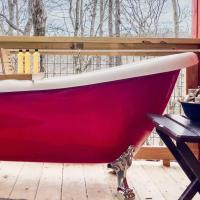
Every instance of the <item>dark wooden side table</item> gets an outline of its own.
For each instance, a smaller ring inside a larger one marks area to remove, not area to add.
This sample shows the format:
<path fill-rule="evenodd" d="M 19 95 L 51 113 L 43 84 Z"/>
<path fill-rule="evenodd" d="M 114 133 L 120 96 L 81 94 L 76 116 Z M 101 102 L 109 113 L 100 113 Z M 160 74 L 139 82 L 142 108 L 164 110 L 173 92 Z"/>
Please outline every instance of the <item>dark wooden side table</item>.
<path fill-rule="evenodd" d="M 200 143 L 200 122 L 190 120 L 184 116 L 176 115 L 165 115 L 163 116 L 151 114 L 149 116 L 153 122 L 156 128 L 157 132 L 163 141 L 169 149 L 181 167 L 190 180 L 191 182 L 189 185 L 180 197 L 179 200 L 189 200 L 193 198 L 198 191 L 200 194 L 200 163 L 186 143 Z"/>

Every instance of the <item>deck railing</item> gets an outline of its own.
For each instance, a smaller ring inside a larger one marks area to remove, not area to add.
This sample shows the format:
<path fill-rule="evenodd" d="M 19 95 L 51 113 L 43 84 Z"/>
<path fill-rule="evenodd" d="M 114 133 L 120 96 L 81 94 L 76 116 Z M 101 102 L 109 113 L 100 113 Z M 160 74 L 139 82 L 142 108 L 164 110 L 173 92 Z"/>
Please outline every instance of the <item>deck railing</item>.
<path fill-rule="evenodd" d="M 12 65 L 17 69 L 17 60 L 16 56 L 20 48 L 21 49 L 29 49 L 31 53 L 35 49 L 39 49 L 39 51 L 42 56 L 42 67 L 45 73 L 46 77 L 55 76 L 59 76 L 85 72 L 93 70 L 98 70 L 102 68 L 114 66 L 121 63 L 129 63 L 137 60 L 144 59 L 154 56 L 160 56 L 191 51 L 194 52 L 199 53 L 200 39 L 184 39 L 136 38 L 98 38 L 60 37 L 0 37 L 0 48 L 4 48 L 9 50 L 13 56 L 12 57 Z M 188 87 L 189 88 L 196 87 L 198 84 L 198 67 L 196 66 L 182 71 L 180 75 L 166 112 L 180 113 L 182 108 L 176 103 L 177 99 L 185 94 Z M 141 159 L 160 159 L 164 160 L 164 164 L 169 164 L 169 160 L 173 159 L 172 155 L 169 152 L 163 145 L 156 134 L 152 133 L 145 146 L 137 153 L 136 158 Z M 192 147 L 197 154 L 198 149 L 194 144 Z"/>

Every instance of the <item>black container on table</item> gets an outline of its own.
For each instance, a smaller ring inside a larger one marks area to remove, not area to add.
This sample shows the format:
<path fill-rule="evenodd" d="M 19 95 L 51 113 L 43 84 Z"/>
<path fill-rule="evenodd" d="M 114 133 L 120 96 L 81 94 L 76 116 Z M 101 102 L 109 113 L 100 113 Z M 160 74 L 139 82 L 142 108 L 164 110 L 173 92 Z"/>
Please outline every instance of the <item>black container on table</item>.
<path fill-rule="evenodd" d="M 185 102 L 181 102 L 182 107 L 184 112 L 187 117 L 193 120 L 200 121 L 200 103 L 193 103 Z"/>

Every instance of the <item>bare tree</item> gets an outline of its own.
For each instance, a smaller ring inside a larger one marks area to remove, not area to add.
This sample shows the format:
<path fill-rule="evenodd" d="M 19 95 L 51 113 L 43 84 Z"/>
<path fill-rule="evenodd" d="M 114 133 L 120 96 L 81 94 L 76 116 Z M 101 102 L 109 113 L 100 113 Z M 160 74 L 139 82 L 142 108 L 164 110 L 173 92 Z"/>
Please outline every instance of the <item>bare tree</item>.
<path fill-rule="evenodd" d="M 99 21 L 100 19 L 99 24 L 99 36 L 103 36 L 103 30 L 104 16 L 104 0 L 100 0 L 100 5 L 99 12 L 100 10 L 99 16 L 100 14 L 100 18 Z"/>
<path fill-rule="evenodd" d="M 16 26 L 19 27 L 19 7 L 18 0 L 14 0 L 15 8 L 15 9 L 16 17 L 15 15 Z M 17 35 L 19 35 L 19 31 L 17 29 Z"/>
<path fill-rule="evenodd" d="M 81 0 L 80 7 L 80 20 L 81 32 L 81 36 L 85 35 L 84 34 L 84 27 L 83 20 L 84 16 L 83 9 L 83 3 L 84 5 L 83 0 Z"/>
<path fill-rule="evenodd" d="M 120 0 L 115 0 L 115 35 L 118 37 L 120 37 L 120 22 L 121 24 L 120 15 Z"/>
<path fill-rule="evenodd" d="M 116 37 L 120 37 L 120 26 L 121 22 L 120 17 L 120 0 L 115 0 L 115 33 Z M 116 61 L 116 65 L 121 65 L 122 63 L 121 56 L 117 56 L 115 57 Z"/>
<path fill-rule="evenodd" d="M 43 0 L 29 0 L 29 5 L 32 18 L 33 23 L 34 35 L 37 36 L 44 36 L 46 32 L 46 23 L 47 17 L 44 5 Z"/>
<path fill-rule="evenodd" d="M 175 37 L 179 37 L 179 22 L 180 14 L 179 16 L 180 10 L 179 4 L 178 0 L 172 0 L 173 13 L 174 27 L 174 31 Z"/>
<path fill-rule="evenodd" d="M 25 0 L 21 0 L 21 8 L 19 8 L 19 0 L 9 0 L 8 2 L 7 0 L 8 6 L 8 17 L 6 12 L 4 12 L 6 6 L 1 10 L 0 11 L 0 17 L 1 21 L 0 25 L 1 29 L 5 34 L 14 35 L 14 31 L 16 31 L 17 35 L 21 34 L 24 35 L 30 35 L 32 27 L 32 18 L 29 11 L 29 5 L 25 3 L 27 2 Z M 20 15 L 21 13 L 25 14 L 25 17 L 21 20 L 23 20 L 22 23 L 24 24 L 24 28 L 21 28 L 20 23 Z M 6 27 L 2 20 L 8 25 L 8 31 L 6 31 Z M 27 13 L 26 10 L 23 9 L 26 7 L 28 11 Z M 1 2 L 3 8 L 3 2 Z M 27 17 L 29 19 L 26 21 Z"/>
<path fill-rule="evenodd" d="M 80 0 L 76 0 L 76 9 L 75 16 L 74 31 L 74 36 L 77 36 L 78 34 L 80 22 Z"/>
<path fill-rule="evenodd" d="M 97 0 L 93 0 L 92 4 L 93 8 L 92 9 L 91 20 L 90 35 L 91 36 L 95 35 L 94 34 L 94 28 L 96 16 L 97 2 Z"/>
<path fill-rule="evenodd" d="M 113 0 L 108 0 L 108 35 L 111 37 L 113 37 Z M 112 56 L 110 56 L 109 59 L 109 67 L 112 67 L 114 60 Z"/>
<path fill-rule="evenodd" d="M 133 0 L 125 0 L 127 1 L 123 1 L 122 8 L 123 15 L 125 19 L 128 26 L 123 25 L 124 29 L 126 30 L 127 34 L 131 35 L 135 34 L 140 37 L 150 36 L 152 35 L 156 36 L 158 33 L 158 23 L 164 6 L 167 0 L 153 0 L 149 1 Z"/>
<path fill-rule="evenodd" d="M 113 37 L 113 0 L 109 0 L 108 3 L 109 1 L 108 6 L 108 35 L 111 37 Z"/>
<path fill-rule="evenodd" d="M 24 35 L 30 35 L 32 29 L 33 23 L 32 15 L 31 14 L 31 9 L 29 5 L 28 7 L 28 19 L 26 24 L 24 28 Z"/>
<path fill-rule="evenodd" d="M 9 16 L 9 20 L 13 25 L 14 23 L 14 11 L 15 5 L 14 0 L 8 0 L 8 4 Z M 11 35 L 13 35 L 13 29 L 10 25 L 9 27 L 8 34 Z"/>

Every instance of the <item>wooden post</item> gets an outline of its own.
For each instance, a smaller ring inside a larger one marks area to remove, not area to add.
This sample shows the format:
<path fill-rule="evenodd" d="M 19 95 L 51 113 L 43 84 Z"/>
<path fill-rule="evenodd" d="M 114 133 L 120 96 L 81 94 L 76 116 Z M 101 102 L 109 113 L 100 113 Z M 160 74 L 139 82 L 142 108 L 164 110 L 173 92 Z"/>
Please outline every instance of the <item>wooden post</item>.
<path fill-rule="evenodd" d="M 198 65 L 198 86 L 200 86 L 200 63 Z M 198 152 L 199 150 L 198 156 L 199 162 L 200 160 L 200 143 L 198 146 Z M 198 54 L 199 62 L 200 62 L 200 54 Z"/>
<path fill-rule="evenodd" d="M 188 89 L 193 88 L 197 88 L 200 84 L 200 63 L 198 64 L 197 65 L 186 69 L 186 92 L 188 92 Z M 196 150 L 197 151 L 198 151 L 197 155 L 198 155 L 200 161 L 200 144 L 198 145 L 199 144 L 195 144 L 193 145 Z M 199 60 L 200 62 L 200 54 L 198 54 Z"/>
<path fill-rule="evenodd" d="M 2 48 L 0 50 L 0 55 L 1 59 L 2 69 L 4 74 L 14 74 L 15 71 L 12 65 L 11 60 L 11 56 L 9 51 Z"/>
<path fill-rule="evenodd" d="M 198 159 L 200 162 L 200 143 L 198 147 L 199 152 L 199 156 Z"/>
<path fill-rule="evenodd" d="M 168 167 L 170 167 L 170 160 L 163 160 L 163 166 Z"/>

